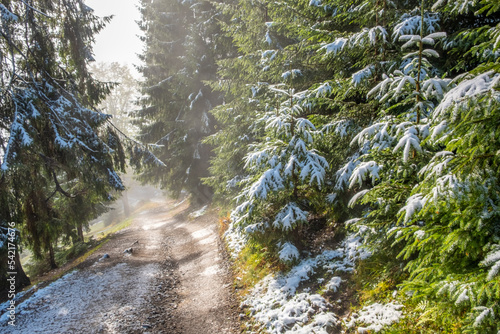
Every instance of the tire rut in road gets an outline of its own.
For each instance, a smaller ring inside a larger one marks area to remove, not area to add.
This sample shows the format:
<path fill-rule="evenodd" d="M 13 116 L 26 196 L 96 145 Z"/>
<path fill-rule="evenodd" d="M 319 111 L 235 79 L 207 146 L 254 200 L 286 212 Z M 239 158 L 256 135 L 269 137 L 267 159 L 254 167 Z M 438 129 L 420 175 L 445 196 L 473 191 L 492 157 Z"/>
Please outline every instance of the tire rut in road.
<path fill-rule="evenodd" d="M 232 286 L 228 266 L 219 253 L 219 242 L 217 228 L 217 214 L 213 212 L 191 220 L 184 217 L 172 225 L 173 229 L 169 235 L 172 242 L 172 255 L 178 268 L 179 282 L 179 292 L 180 302 L 175 312 L 180 322 L 182 333 L 217 333 L 226 334 L 240 333 L 237 304 L 231 288 Z"/>
<path fill-rule="evenodd" d="M 239 333 L 238 308 L 231 290 L 230 276 L 227 263 L 220 257 L 218 249 L 220 245 L 217 234 L 217 216 L 214 212 L 191 220 L 187 215 L 190 210 L 187 203 L 177 205 L 172 201 L 157 202 L 154 207 L 137 215 L 130 227 L 114 235 L 111 239 L 79 266 L 77 271 L 54 282 L 27 298 L 18 308 L 18 327 L 12 328 L 0 325 L 1 333 L 76 333 L 133 334 L 139 333 L 172 334 L 228 334 Z M 126 248 L 133 248 L 130 255 L 123 252 Z M 105 253 L 110 258 L 102 258 Z"/>

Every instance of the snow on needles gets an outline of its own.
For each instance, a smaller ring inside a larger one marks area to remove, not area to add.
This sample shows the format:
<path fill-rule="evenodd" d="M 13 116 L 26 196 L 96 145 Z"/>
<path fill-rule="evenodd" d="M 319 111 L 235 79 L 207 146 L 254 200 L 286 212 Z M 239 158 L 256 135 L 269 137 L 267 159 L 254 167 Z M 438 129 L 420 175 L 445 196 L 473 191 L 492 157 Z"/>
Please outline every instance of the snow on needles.
<path fill-rule="evenodd" d="M 290 230 L 297 224 L 301 222 L 305 222 L 307 220 L 308 212 L 301 210 L 297 204 L 293 202 L 289 203 L 277 214 L 273 223 L 273 226 L 280 229 L 284 231 Z"/>
<path fill-rule="evenodd" d="M 292 261 L 299 258 L 300 255 L 298 250 L 294 245 L 289 242 L 286 242 L 281 248 L 279 255 L 281 261 L 286 262 Z"/>
<path fill-rule="evenodd" d="M 500 246 L 497 245 L 497 249 L 494 251 L 490 252 L 487 256 L 481 263 L 481 265 L 486 266 L 492 266 L 488 273 L 487 280 L 491 280 L 497 275 L 500 270 Z"/>
<path fill-rule="evenodd" d="M 333 53 L 334 53 L 334 55 L 338 54 L 336 53 L 342 50 L 344 46 L 348 41 L 348 39 L 344 38 L 338 38 L 333 42 L 325 45 L 320 48 L 320 50 L 324 49 L 326 50 L 326 54 Z"/>
<path fill-rule="evenodd" d="M 420 145 L 420 141 L 418 135 L 419 131 L 413 126 L 404 129 L 404 135 L 399 141 L 395 148 L 393 149 L 393 153 L 395 153 L 401 148 L 403 148 L 403 161 L 406 162 L 408 161 L 410 153 L 412 147 L 418 152 L 422 152 Z M 407 124 L 403 123 L 397 126 L 405 128 L 403 127 Z"/>
<path fill-rule="evenodd" d="M 3 4 L 0 4 L 0 16 L 3 22 L 4 21 L 18 21 L 18 17 L 7 9 Z"/>
<path fill-rule="evenodd" d="M 399 213 L 405 212 L 404 223 L 408 222 L 414 214 L 422 209 L 425 205 L 427 201 L 427 199 L 423 197 L 423 195 L 419 193 L 408 198 L 405 206 L 400 209 Z"/>
<path fill-rule="evenodd" d="M 490 92 L 495 93 L 494 88 L 500 83 L 500 74 L 490 71 L 479 75 L 471 79 L 464 80 L 455 87 L 445 94 L 443 99 L 439 105 L 434 111 L 434 115 L 436 118 L 442 115 L 451 107 L 459 105 L 464 99 L 473 97 Z"/>
<path fill-rule="evenodd" d="M 379 174 L 380 166 L 374 161 L 369 161 L 367 162 L 363 162 L 356 166 L 351 176 L 349 182 L 350 180 L 349 188 L 352 188 L 357 182 L 361 186 L 364 180 L 366 179 L 367 175 L 371 175 L 373 183 L 379 178 Z"/>
<path fill-rule="evenodd" d="M 352 83 L 355 87 L 359 85 L 373 75 L 375 69 L 375 65 L 370 65 L 353 74 L 352 75 Z"/>
<path fill-rule="evenodd" d="M 404 14 L 401 18 L 400 22 L 396 25 L 394 29 L 393 36 L 394 40 L 398 40 L 399 36 L 411 34 L 416 34 L 421 30 L 422 16 L 418 15 L 413 16 L 409 14 Z M 439 15 L 435 13 L 426 13 L 424 16 L 424 25 L 428 32 L 432 33 L 439 29 Z"/>

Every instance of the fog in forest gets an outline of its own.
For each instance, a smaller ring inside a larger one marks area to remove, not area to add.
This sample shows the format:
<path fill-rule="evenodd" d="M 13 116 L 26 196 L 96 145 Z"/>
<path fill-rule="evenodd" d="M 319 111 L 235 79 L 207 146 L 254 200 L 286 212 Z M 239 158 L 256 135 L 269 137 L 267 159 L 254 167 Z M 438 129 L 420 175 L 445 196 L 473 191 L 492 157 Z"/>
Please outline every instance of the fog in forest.
<path fill-rule="evenodd" d="M 109 211 L 90 222 L 90 228 L 98 224 L 103 224 L 104 227 L 113 226 L 130 218 L 137 209 L 152 202 L 159 201 L 165 196 L 168 196 L 164 191 L 151 185 L 142 185 L 139 181 L 135 180 L 132 171 L 122 176 L 122 179 L 126 189 L 117 195 L 117 199 L 109 207 Z"/>

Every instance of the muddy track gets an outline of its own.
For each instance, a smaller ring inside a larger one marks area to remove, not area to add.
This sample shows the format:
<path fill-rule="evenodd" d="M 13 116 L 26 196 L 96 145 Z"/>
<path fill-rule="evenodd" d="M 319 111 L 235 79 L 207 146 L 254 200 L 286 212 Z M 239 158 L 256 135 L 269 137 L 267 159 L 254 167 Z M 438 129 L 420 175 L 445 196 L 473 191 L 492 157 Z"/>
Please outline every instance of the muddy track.
<path fill-rule="evenodd" d="M 146 210 L 136 213 L 132 226 L 114 235 L 110 240 L 78 267 L 78 269 L 34 293 L 17 307 L 16 328 L 0 323 L 0 333 L 158 333 L 172 334 L 189 333 L 198 334 L 239 333 L 238 308 L 232 290 L 229 267 L 219 252 L 220 242 L 217 232 L 217 216 L 214 212 L 198 217 L 189 217 L 190 210 L 186 201 L 179 203 L 157 197 Z M 129 248 L 132 252 L 123 252 Z"/>

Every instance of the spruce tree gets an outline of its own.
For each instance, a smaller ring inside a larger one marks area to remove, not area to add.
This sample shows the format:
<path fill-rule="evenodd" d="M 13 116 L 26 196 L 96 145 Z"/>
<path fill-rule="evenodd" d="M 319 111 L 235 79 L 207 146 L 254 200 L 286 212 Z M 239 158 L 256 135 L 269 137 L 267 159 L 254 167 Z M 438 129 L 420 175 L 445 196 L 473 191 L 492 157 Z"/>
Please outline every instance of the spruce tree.
<path fill-rule="evenodd" d="M 312 216 L 324 216 L 338 227 L 352 228 L 364 237 L 376 260 L 384 258 L 385 266 L 374 268 L 373 276 L 394 273 L 394 279 L 413 300 L 408 304 L 424 301 L 429 307 L 423 312 L 419 325 L 424 329 L 454 326 L 468 332 L 496 332 L 495 316 L 498 312 L 498 173 L 498 86 L 499 6 L 493 1 L 402 1 L 304 1 L 258 2 L 241 0 L 218 5 L 226 17 L 221 26 L 237 48 L 237 53 L 219 63 L 221 79 L 211 85 L 225 94 L 225 104 L 213 110 L 221 128 L 209 140 L 216 148 L 208 181 L 220 196 L 238 202 L 233 213 L 233 225 L 279 253 L 292 238 L 293 223 L 306 224 Z M 319 151 L 328 164 L 321 187 L 299 180 L 286 170 L 284 161 L 294 156 L 288 148 L 298 119 L 305 119 L 316 129 L 306 149 Z M 290 209 L 291 229 L 280 230 L 276 219 L 292 200 L 301 211 Z M 291 116 L 285 111 L 294 106 L 302 109 Z M 288 103 L 278 95 L 293 97 Z M 286 79 L 296 76 L 292 87 Z M 289 254 L 299 254 L 288 246 Z"/>
<path fill-rule="evenodd" d="M 315 9 L 302 3 L 282 3 L 238 1 L 218 5 L 226 17 L 222 25 L 226 34 L 231 37 L 238 51 L 235 55 L 219 62 L 221 79 L 211 85 L 224 93 L 225 103 L 212 111 L 221 125 L 219 131 L 208 139 L 216 148 L 211 170 L 213 175 L 206 181 L 215 186 L 218 195 L 230 201 L 234 200 L 238 205 L 232 213 L 233 228 L 238 228 L 250 236 L 253 241 L 259 243 L 284 262 L 291 262 L 299 258 L 299 249 L 303 248 L 300 231 L 308 222 L 311 215 L 321 211 L 325 207 L 321 199 L 326 196 L 325 183 L 329 163 L 317 148 L 324 144 L 324 133 L 320 130 L 325 123 L 323 116 L 328 112 L 323 104 L 311 102 L 311 96 L 322 95 L 317 83 L 325 78 L 327 71 L 312 65 L 314 60 L 311 44 L 307 41 L 311 34 L 305 26 L 313 24 Z"/>
<path fill-rule="evenodd" d="M 205 1 L 185 2 L 163 0 L 161 1 L 143 1 L 141 27 L 145 34 L 146 49 L 142 57 L 145 65 L 140 69 L 145 79 L 142 85 L 143 97 L 140 102 L 141 108 L 136 115 L 141 128 L 139 137 L 141 141 L 153 144 L 157 149 L 154 153 L 165 162 L 165 166 L 141 169 L 140 180 L 156 182 L 171 191 L 174 196 L 178 196 L 183 189 L 194 195 L 195 199 L 203 202 L 211 199 L 211 190 L 201 182 L 201 178 L 208 176 L 208 164 L 210 149 L 202 140 L 213 132 L 215 123 L 209 111 L 221 102 L 219 94 L 214 94 L 206 82 L 215 78 L 216 72 L 215 59 L 222 51 L 218 46 L 218 29 L 215 10 L 210 3 Z"/>
<path fill-rule="evenodd" d="M 95 80 L 88 71 L 88 64 L 92 59 L 92 44 L 96 33 L 102 29 L 109 18 L 102 20 L 96 17 L 91 9 L 80 0 L 56 1 L 34 1 L 9 2 L 0 5 L 2 25 L 2 35 L 0 39 L 2 83 L 0 106 L 0 124 L 1 128 L 0 145 L 0 195 L 2 211 L 1 221 L 2 227 L 14 223 L 19 232 L 19 239 L 29 247 L 37 258 L 42 258 L 48 253 L 51 266 L 55 267 L 54 252 L 56 244 L 65 231 L 80 231 L 101 204 L 112 200 L 111 191 L 124 189 L 118 173 L 124 166 L 124 153 L 119 134 L 110 121 L 110 116 L 96 110 L 95 106 L 109 91 L 108 86 Z M 89 209 L 85 214 L 73 212 L 69 209 L 84 198 L 89 199 L 86 205 Z"/>
<path fill-rule="evenodd" d="M 352 203 L 359 199 L 370 206 L 369 213 L 357 221 L 357 226 L 368 233 L 368 240 L 374 252 L 397 255 L 410 277 L 401 282 L 404 290 L 411 293 L 413 300 L 431 302 L 428 310 L 423 314 L 421 324 L 436 322 L 438 326 L 450 321 L 465 331 L 495 332 L 499 329 L 494 325 L 493 314 L 497 312 L 497 295 L 496 256 L 498 187 L 494 161 L 488 161 L 498 143 L 490 127 L 497 122 L 495 89 L 497 74 L 494 69 L 497 57 L 492 55 L 495 46 L 492 42 L 495 30 L 480 24 L 498 22 L 480 14 L 494 7 L 486 2 L 474 8 L 463 2 L 443 7 L 422 1 L 418 10 L 411 10 L 397 19 L 391 34 L 395 41 L 400 41 L 403 54 L 394 70 L 384 73 L 379 83 L 368 93 L 368 97 L 377 99 L 382 103 L 383 115 L 377 122 L 358 133 L 354 139 L 355 144 L 368 149 L 351 175 L 351 186 L 362 183 L 371 174 L 372 184 L 353 198 Z M 466 21 L 470 10 L 475 10 L 477 16 L 469 26 L 457 29 L 457 23 Z M 449 55 L 456 57 L 460 48 L 462 61 L 452 64 L 438 60 Z M 465 312 L 467 317 L 458 319 L 453 312 Z M 473 43 L 468 43 L 466 36 L 476 35 Z M 456 73 L 453 79 L 444 77 L 444 73 Z M 449 32 L 441 31 L 445 23 Z M 487 274 L 481 267 L 490 267 Z M 442 313 L 436 310 L 454 310 Z"/>

